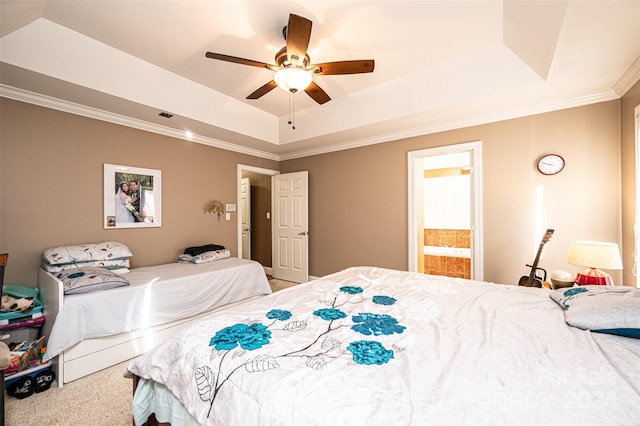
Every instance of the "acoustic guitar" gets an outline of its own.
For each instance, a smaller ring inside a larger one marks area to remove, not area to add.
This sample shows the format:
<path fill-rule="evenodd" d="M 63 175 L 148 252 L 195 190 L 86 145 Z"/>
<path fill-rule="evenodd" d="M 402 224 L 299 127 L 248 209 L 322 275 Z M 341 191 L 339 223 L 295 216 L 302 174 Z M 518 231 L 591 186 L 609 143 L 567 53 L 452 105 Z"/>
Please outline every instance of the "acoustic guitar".
<path fill-rule="evenodd" d="M 529 275 L 521 277 L 518 284 L 519 286 L 536 287 L 540 288 L 544 286 L 545 287 L 550 288 L 550 284 L 546 283 L 546 272 L 543 268 L 538 268 L 538 264 L 542 250 L 544 246 L 551 238 L 554 232 L 554 229 L 547 229 L 543 237 L 541 242 L 536 256 L 533 265 L 525 265 L 531 267 L 531 271 Z M 536 271 L 540 269 L 544 272 L 544 277 L 541 279 L 536 276 Z"/>

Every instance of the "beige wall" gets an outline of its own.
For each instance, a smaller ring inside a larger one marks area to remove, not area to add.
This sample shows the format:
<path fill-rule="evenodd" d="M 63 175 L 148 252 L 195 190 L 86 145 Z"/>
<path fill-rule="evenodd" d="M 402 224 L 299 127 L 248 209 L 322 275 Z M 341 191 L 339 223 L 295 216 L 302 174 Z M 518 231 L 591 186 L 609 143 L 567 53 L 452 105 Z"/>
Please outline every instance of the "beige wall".
<path fill-rule="evenodd" d="M 266 160 L 91 119 L 1 98 L 0 169 L 0 251 L 10 253 L 4 282 L 32 286 L 37 285 L 37 273 L 41 252 L 47 248 L 62 245 L 114 240 L 127 244 L 133 252 L 132 266 L 143 266 L 175 261 L 185 247 L 213 242 L 224 245 L 237 255 L 237 215 L 232 213 L 232 221 L 217 221 L 214 215 L 202 213 L 202 207 L 207 200 L 215 198 L 225 203 L 236 203 L 237 163 L 277 170 L 277 162 Z M 151 229 L 103 229 L 103 163 L 127 165 L 162 170 L 162 227 Z"/>
<path fill-rule="evenodd" d="M 633 88 L 626 93 L 622 99 L 621 108 L 621 145 L 622 203 L 623 244 L 622 251 L 623 261 L 625 266 L 624 273 L 624 283 L 630 285 L 635 284 L 636 280 L 633 274 L 634 231 L 636 194 L 635 179 L 635 123 L 634 110 L 640 103 L 640 81 Z"/>
<path fill-rule="evenodd" d="M 619 242 L 621 233 L 620 210 L 620 101 L 612 101 L 588 106 L 467 128 L 283 162 L 280 168 L 282 172 L 309 170 L 310 218 L 310 274 L 320 276 L 352 265 L 375 265 L 401 269 L 408 268 L 407 203 L 407 155 L 409 151 L 478 140 L 482 141 L 483 161 L 484 280 L 516 284 L 520 276 L 529 272 L 524 264 L 532 262 L 542 236 L 535 234 L 536 192 L 541 191 L 543 203 L 542 224 L 556 230 L 554 238 L 545 246 L 540 265 L 550 271 L 563 268 L 575 273 L 584 268 L 565 264 L 569 241 L 578 239 Z M 555 176 L 542 176 L 536 171 L 535 161 L 541 153 L 554 152 L 564 155 L 567 165 L 563 172 Z M 621 273 L 612 273 L 617 284 L 622 282 Z"/>
<path fill-rule="evenodd" d="M 281 162 L 274 162 L 1 98 L 0 159 L 0 251 L 10 252 L 5 282 L 35 286 L 41 250 L 54 246 L 116 239 L 129 245 L 134 253 L 133 267 L 173 261 L 185 246 L 213 242 L 225 245 L 237 254 L 237 216 L 232 212 L 232 220 L 219 222 L 200 210 L 205 201 L 214 197 L 225 203 L 235 203 L 237 163 L 285 172 L 309 170 L 310 214 L 310 274 L 317 277 L 352 265 L 376 265 L 401 269 L 407 269 L 407 151 L 477 140 L 483 141 L 484 249 L 485 280 L 513 283 L 526 272 L 525 263 L 531 263 L 542 235 L 534 235 L 536 189 L 541 189 L 545 206 L 544 225 L 555 228 L 557 233 L 544 250 L 540 265 L 548 270 L 565 269 L 575 272 L 582 269 L 565 263 L 569 240 L 580 239 L 620 242 L 624 232 L 625 280 L 630 280 L 629 224 L 622 228 L 621 189 L 621 113 L 623 129 L 624 218 L 633 215 L 633 203 L 627 199 L 634 189 L 629 182 L 633 144 L 628 114 L 639 101 L 638 85 L 621 101 L 615 101 L 321 155 Z M 109 230 L 102 229 L 102 169 L 104 162 L 163 170 L 163 226 L 157 229 Z M 563 173 L 547 178 L 536 173 L 534 161 L 543 152 L 560 152 L 568 163 Z M 616 283 L 622 283 L 622 273 L 613 273 Z"/>

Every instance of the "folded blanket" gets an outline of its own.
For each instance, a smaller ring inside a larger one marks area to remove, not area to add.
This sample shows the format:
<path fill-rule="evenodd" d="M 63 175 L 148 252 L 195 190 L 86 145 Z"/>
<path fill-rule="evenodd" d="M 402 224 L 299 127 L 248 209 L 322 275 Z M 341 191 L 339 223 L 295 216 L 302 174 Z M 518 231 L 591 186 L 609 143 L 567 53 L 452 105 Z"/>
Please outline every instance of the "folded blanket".
<path fill-rule="evenodd" d="M 229 250 L 223 249 L 225 250 L 210 251 L 206 252 L 193 256 L 188 254 L 184 254 L 179 256 L 179 263 L 191 263 L 198 264 L 211 262 L 223 259 L 229 258 L 231 255 Z"/>
<path fill-rule="evenodd" d="M 184 254 L 195 256 L 199 255 L 206 252 L 214 251 L 225 250 L 225 247 L 220 245 L 214 244 L 205 244 L 207 245 L 199 246 L 189 247 L 185 249 Z"/>

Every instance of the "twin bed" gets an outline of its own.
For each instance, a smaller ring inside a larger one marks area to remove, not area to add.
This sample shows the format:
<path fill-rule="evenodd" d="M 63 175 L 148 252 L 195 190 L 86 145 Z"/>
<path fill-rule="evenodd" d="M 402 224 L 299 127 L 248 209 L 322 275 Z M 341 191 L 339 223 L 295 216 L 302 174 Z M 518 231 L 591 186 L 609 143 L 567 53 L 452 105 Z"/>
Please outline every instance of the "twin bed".
<path fill-rule="evenodd" d="M 137 383 L 132 405 L 135 425 L 167 422 L 176 425 L 366 425 L 479 424 L 574 425 L 639 424 L 640 412 L 640 288 L 588 286 L 555 291 L 425 275 L 371 267 L 355 267 L 222 310 L 202 320 L 131 362 L 126 371 Z"/>
<path fill-rule="evenodd" d="M 203 263 L 181 262 L 132 269 L 123 275 L 97 273 L 91 266 L 51 272 L 41 268 L 39 272 L 39 287 L 44 309 L 45 322 L 43 333 L 48 338 L 45 359 L 53 361 L 59 386 L 141 354 L 185 328 L 192 323 L 226 305 L 272 293 L 263 268 L 258 262 L 226 256 Z M 95 258 L 101 256 L 117 257 L 122 248 L 114 242 L 53 249 L 56 255 L 77 251 L 82 254 L 67 257 L 73 266 L 105 261 Z M 78 277 L 83 275 L 83 271 L 89 272 L 82 277 L 93 277 L 88 287 L 77 286 Z M 60 267 L 44 262 L 42 266 L 52 270 Z M 72 285 L 76 293 L 70 295 Z"/>

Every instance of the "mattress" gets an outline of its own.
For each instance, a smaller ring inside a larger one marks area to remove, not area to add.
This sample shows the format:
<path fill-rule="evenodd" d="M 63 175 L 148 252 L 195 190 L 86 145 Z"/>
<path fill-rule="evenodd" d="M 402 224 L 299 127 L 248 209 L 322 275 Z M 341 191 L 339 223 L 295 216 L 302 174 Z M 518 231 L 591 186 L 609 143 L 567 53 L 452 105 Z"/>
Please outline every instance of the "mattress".
<path fill-rule="evenodd" d="M 257 262 L 233 257 L 204 264 L 174 263 L 132 269 L 126 276 L 129 286 L 83 294 L 65 296 L 62 309 L 57 316 L 48 338 L 46 359 L 50 359 L 79 342 L 88 339 L 113 335 L 143 329 L 203 313 L 226 304 L 271 292 L 263 267 Z"/>
<path fill-rule="evenodd" d="M 549 290 L 416 274 L 380 268 L 357 267 L 275 293 L 259 300 L 249 301 L 214 314 L 133 361 L 127 371 L 142 378 L 140 389 L 133 398 L 135 424 L 141 424 L 150 412 L 156 412 L 159 421 L 208 425 L 413 425 L 436 424 L 582 425 L 637 424 L 640 414 L 640 339 L 591 332 L 567 325 L 563 308 L 551 299 Z"/>

